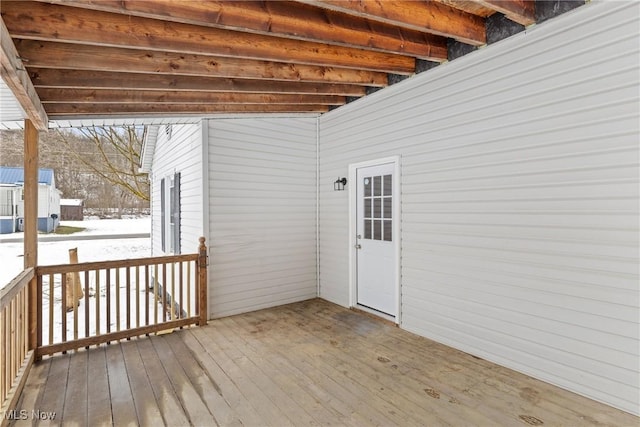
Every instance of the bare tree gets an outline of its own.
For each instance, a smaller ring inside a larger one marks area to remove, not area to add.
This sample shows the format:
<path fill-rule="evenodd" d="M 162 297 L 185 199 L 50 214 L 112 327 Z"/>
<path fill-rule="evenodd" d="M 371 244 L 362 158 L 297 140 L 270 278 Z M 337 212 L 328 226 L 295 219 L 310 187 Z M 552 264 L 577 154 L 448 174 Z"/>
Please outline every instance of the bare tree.
<path fill-rule="evenodd" d="M 125 209 L 143 210 L 148 207 L 149 195 L 149 186 L 147 176 L 138 172 L 138 167 L 142 144 L 142 127 L 128 127 L 106 128 L 96 127 L 94 128 L 50 130 L 41 134 L 40 141 L 40 167 L 54 169 L 56 177 L 56 187 L 62 191 L 64 198 L 79 198 L 85 200 L 85 207 L 93 210 L 97 215 L 112 215 L 115 208 L 119 217 Z M 15 131 L 0 131 L 0 166 L 23 166 L 23 130 Z"/>
<path fill-rule="evenodd" d="M 147 174 L 139 172 L 140 157 L 141 153 L 143 129 L 138 127 L 131 126 L 111 127 L 94 127 L 83 127 L 76 130 L 82 135 L 85 142 L 92 144 L 97 159 L 87 157 L 73 150 L 74 146 L 74 140 L 72 132 L 57 130 L 62 143 L 66 145 L 74 157 L 92 171 L 107 181 L 123 190 L 118 196 L 121 199 L 127 199 L 127 193 L 147 202 L 150 198 Z"/>

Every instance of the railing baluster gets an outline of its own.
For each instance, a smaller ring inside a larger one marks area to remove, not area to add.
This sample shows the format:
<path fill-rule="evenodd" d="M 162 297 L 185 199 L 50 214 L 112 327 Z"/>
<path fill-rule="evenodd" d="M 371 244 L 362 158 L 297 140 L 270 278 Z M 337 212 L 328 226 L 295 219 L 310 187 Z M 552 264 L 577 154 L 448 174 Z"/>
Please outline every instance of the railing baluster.
<path fill-rule="evenodd" d="M 53 343 L 54 325 L 54 304 L 55 300 L 54 293 L 54 275 L 50 273 L 49 278 L 49 297 L 48 295 L 49 302 L 48 307 L 49 329 L 49 339 L 48 343 L 51 344 Z M 41 288 L 41 286 L 38 287 Z"/>
<path fill-rule="evenodd" d="M 166 288 L 167 280 L 167 266 L 166 262 L 162 264 L 162 320 L 165 321 L 167 320 L 167 314 L 166 310 L 167 304 L 167 286 Z"/>
<path fill-rule="evenodd" d="M 106 320 L 106 327 L 105 331 L 107 333 L 111 332 L 111 270 L 109 267 L 106 271 L 106 281 L 105 285 L 106 295 L 106 314 L 105 312 Z"/>
<path fill-rule="evenodd" d="M 154 268 L 155 272 L 153 280 L 154 280 L 154 324 L 158 324 L 158 283 L 159 285 L 158 276 L 158 264 L 155 264 Z"/>
<path fill-rule="evenodd" d="M 131 318 L 130 314 L 131 314 L 131 287 L 130 272 L 130 268 L 128 265 L 126 268 L 126 328 L 129 329 L 131 328 L 131 321 L 130 323 Z"/>
<path fill-rule="evenodd" d="M 8 314 L 9 318 L 8 325 L 9 329 L 8 338 L 8 345 L 7 347 L 9 351 L 10 356 L 8 368 L 8 375 L 14 370 L 14 362 L 15 356 L 12 348 L 13 336 L 13 332 L 15 327 L 14 318 L 14 312 L 13 307 L 16 300 L 12 300 L 8 307 Z M 12 384 L 9 380 L 8 385 L 9 389 Z"/>
<path fill-rule="evenodd" d="M 2 401 L 4 401 L 8 390 L 6 382 L 9 377 L 7 369 L 7 359 L 8 353 L 5 351 L 0 351 L 0 397 L 2 397 Z M 3 348 L 7 348 L 6 339 L 5 341 L 6 335 L 5 329 L 6 325 L 6 307 L 3 307 L 0 311 L 0 343 Z"/>
<path fill-rule="evenodd" d="M 175 263 L 171 263 L 171 289 L 170 300 L 171 298 L 170 305 L 170 320 L 174 320 L 175 316 L 175 299 L 176 295 L 175 290 Z"/>
<path fill-rule="evenodd" d="M 78 307 L 79 301 L 77 293 L 77 289 L 80 284 L 75 282 L 77 279 L 79 282 L 79 275 L 76 275 L 76 273 L 72 273 L 75 275 L 72 278 L 72 286 L 73 308 L 73 330 L 74 340 L 78 340 Z"/>
<path fill-rule="evenodd" d="M 140 308 L 141 310 L 140 303 L 140 274 L 139 267 L 137 264 L 135 269 L 136 273 L 135 288 L 136 302 L 135 300 L 136 312 L 136 327 L 142 326 L 140 324 Z"/>
<path fill-rule="evenodd" d="M 187 317 L 191 317 L 192 316 L 191 309 L 191 267 L 192 261 L 188 261 L 190 262 L 187 262 Z"/>
<path fill-rule="evenodd" d="M 19 292 L 17 298 L 17 332 L 16 330 L 17 336 L 17 352 L 18 360 L 22 361 L 24 359 L 24 355 L 22 350 L 23 348 L 23 335 L 22 331 L 23 319 L 23 315 L 24 301 L 22 292 Z"/>
<path fill-rule="evenodd" d="M 195 276 L 194 285 L 195 289 L 194 290 L 195 295 L 194 296 L 195 303 L 194 306 L 195 311 L 194 315 L 199 316 L 200 310 L 199 305 L 200 307 L 199 290 L 199 282 L 200 278 L 198 265 L 196 264 L 195 268 L 196 272 Z"/>
<path fill-rule="evenodd" d="M 11 376 L 9 367 L 10 365 L 10 354 L 7 350 L 2 352 L 3 356 L 2 371 L 2 378 L 3 396 L 6 396 L 10 387 L 9 381 Z M 8 321 L 9 317 L 9 304 L 2 309 L 2 339 L 1 341 L 3 348 L 8 349 L 9 347 L 8 339 L 9 335 L 8 331 L 9 331 Z"/>
<path fill-rule="evenodd" d="M 89 293 L 89 270 L 85 270 L 84 275 L 84 297 L 85 319 L 85 337 L 90 337 L 90 331 L 89 327 L 90 323 L 89 298 L 90 298 Z"/>
<path fill-rule="evenodd" d="M 178 318 L 182 318 L 183 307 L 183 289 L 184 285 L 183 276 L 183 262 L 179 262 L 179 301 Z"/>
<path fill-rule="evenodd" d="M 62 326 L 62 342 L 67 342 L 67 313 L 66 309 L 67 291 L 66 287 L 67 277 L 66 273 L 61 274 L 61 280 L 62 302 L 61 306 Z"/>
<path fill-rule="evenodd" d="M 149 286 L 150 280 L 149 273 L 149 267 L 147 264 L 145 267 L 145 325 L 149 325 L 149 294 L 150 290 Z"/>
<path fill-rule="evenodd" d="M 96 313 L 95 317 L 96 329 L 96 335 L 100 335 L 100 278 L 100 269 L 96 269 L 95 272 L 96 285 L 95 288 L 95 303 Z"/>
<path fill-rule="evenodd" d="M 121 324 L 121 320 L 120 303 L 121 297 L 120 292 L 121 294 L 120 279 L 120 272 L 121 274 L 120 268 L 114 269 L 116 276 L 116 291 L 115 295 L 116 301 L 116 330 L 120 332 Z"/>

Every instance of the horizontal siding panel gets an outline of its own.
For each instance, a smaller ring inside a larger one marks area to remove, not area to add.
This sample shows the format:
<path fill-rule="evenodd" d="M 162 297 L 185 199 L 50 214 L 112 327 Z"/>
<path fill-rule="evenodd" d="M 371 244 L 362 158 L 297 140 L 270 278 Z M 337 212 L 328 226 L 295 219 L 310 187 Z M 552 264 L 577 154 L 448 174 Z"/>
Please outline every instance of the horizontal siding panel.
<path fill-rule="evenodd" d="M 410 224 L 404 224 L 406 232 L 405 234 L 439 232 L 488 235 L 502 238 L 509 237 L 527 239 L 550 239 L 559 241 L 596 242 L 606 248 L 607 245 L 622 246 L 629 248 L 635 248 L 637 239 L 626 229 L 598 229 L 579 227 L 568 227 L 558 228 L 533 226 L 527 224 L 521 225 L 495 224 L 484 221 L 478 221 L 474 219 L 463 222 L 431 221 L 414 222 Z"/>
<path fill-rule="evenodd" d="M 640 4 L 632 2 L 594 2 L 507 39 L 413 77 L 320 117 L 320 184 L 347 175 L 349 164 L 396 155 L 401 156 L 402 224 L 401 299 L 402 327 L 417 333 L 637 414 L 640 406 L 638 349 L 640 345 L 639 249 L 640 245 L 640 95 L 640 43 L 638 36 Z M 320 296 L 347 306 L 349 274 L 348 198 L 320 185 Z"/>
<path fill-rule="evenodd" d="M 556 362 L 570 366 L 576 366 L 580 358 L 585 358 L 583 362 L 588 372 L 610 371 L 610 377 L 616 384 L 630 386 L 637 385 L 637 380 L 632 375 L 638 355 L 633 353 L 604 348 L 597 343 L 587 342 L 576 339 L 572 336 L 562 336 L 554 329 L 554 333 L 540 329 L 545 325 L 544 321 L 533 323 L 539 328 L 521 326 L 517 323 L 505 323 L 503 319 L 506 310 L 482 304 L 475 301 L 465 301 L 458 309 L 450 311 L 444 307 L 448 306 L 451 298 L 444 295 L 429 293 L 430 310 L 433 310 L 434 314 L 464 322 L 477 317 L 478 313 L 483 313 L 481 321 L 473 326 L 491 334 L 508 336 L 512 340 L 522 340 L 523 351 L 531 350 L 540 352 L 548 357 L 552 356 Z M 615 362 L 605 366 L 600 360 L 611 360 Z M 565 351 L 568 343 L 573 351 Z M 560 350 L 561 357 L 554 353 Z M 413 296 L 417 299 L 421 296 L 417 294 Z M 518 317 L 518 312 L 512 314 Z"/>
<path fill-rule="evenodd" d="M 635 403 L 633 396 L 638 384 L 628 385 L 613 381 L 597 374 L 608 370 L 603 365 L 597 371 L 587 371 L 574 364 L 566 364 L 557 361 L 556 355 L 544 357 L 538 356 L 539 352 L 547 353 L 546 349 L 539 346 L 527 347 L 527 342 L 525 338 L 516 338 L 512 341 L 522 344 L 514 348 L 497 344 L 504 341 L 497 335 L 487 342 L 478 337 L 484 337 L 487 333 L 485 329 L 472 325 L 468 328 L 460 328 L 465 323 L 445 312 L 443 317 L 438 314 L 439 306 L 429 306 L 423 301 L 417 301 L 424 303 L 419 307 L 407 306 L 405 315 L 412 325 L 408 330 L 417 334 L 426 329 L 435 340 L 456 347 L 465 346 L 481 357 L 491 356 L 496 362 L 505 366 L 511 366 L 520 371 L 552 383 L 565 382 L 571 382 L 580 387 L 583 395 L 600 401 L 603 395 L 610 396 L 609 403 L 618 407 L 632 407 Z M 433 318 L 439 321 L 426 324 L 420 313 L 425 305 L 434 311 Z M 535 372 L 531 370 L 530 366 L 536 366 Z M 631 370 L 631 378 L 637 378 Z M 469 330 L 461 334 L 460 330 Z M 414 325 L 420 329 L 413 329 Z"/>
<path fill-rule="evenodd" d="M 233 301 L 222 301 L 219 303 L 214 303 L 211 307 L 216 317 L 223 317 L 266 308 L 273 306 L 273 298 L 277 299 L 282 304 L 287 304 L 311 299 L 316 297 L 315 288 L 313 292 L 308 292 L 301 290 L 299 284 L 295 289 L 277 293 L 270 293 L 263 295 L 255 295 L 249 301 L 245 298 Z"/>
<path fill-rule="evenodd" d="M 292 273 L 285 276 L 274 271 L 273 273 L 265 275 L 264 280 L 260 282 L 259 287 L 252 283 L 237 281 L 234 287 L 229 287 L 222 289 L 216 290 L 215 295 L 217 303 L 223 303 L 223 301 L 240 301 L 246 298 L 246 293 L 250 292 L 254 294 L 268 295 L 270 292 L 275 294 L 295 290 L 300 288 L 300 284 L 315 285 L 315 274 L 311 275 L 307 273 L 301 274 Z"/>
<path fill-rule="evenodd" d="M 181 253 L 196 253 L 199 245 L 199 237 L 204 235 L 203 205 L 202 160 L 202 130 L 200 122 L 194 124 L 171 125 L 171 132 L 168 131 L 166 125 L 160 127 L 154 155 L 151 174 L 152 186 L 152 251 L 154 255 L 162 254 L 161 243 L 161 232 L 160 183 L 161 179 L 170 177 L 177 172 L 181 173 L 180 192 L 180 203 L 181 225 L 180 229 Z"/>
<path fill-rule="evenodd" d="M 435 295 L 457 296 L 461 301 L 477 303 L 481 302 L 490 307 L 498 307 L 514 313 L 508 317 L 519 317 L 524 313 L 529 316 L 539 317 L 541 321 L 558 321 L 558 328 L 573 324 L 578 332 L 583 328 L 594 331 L 595 336 L 602 334 L 612 334 L 621 338 L 619 343 L 612 345 L 631 354 L 638 354 L 638 347 L 631 351 L 628 339 L 637 340 L 637 331 L 634 331 L 634 320 L 627 315 L 634 308 L 628 304 L 598 304 L 599 301 L 549 292 L 543 293 L 536 289 L 519 287 L 509 283 L 498 283 L 494 280 L 487 278 L 475 281 L 467 269 L 455 275 L 437 270 L 437 266 L 427 266 L 422 269 L 405 268 L 404 275 L 408 283 L 416 283 L 426 270 L 434 280 L 420 290 Z M 459 285 L 454 288 L 446 288 L 443 284 L 447 275 L 456 277 Z M 526 322 L 522 323 L 514 321 L 507 324 L 532 325 Z M 478 284 L 482 284 L 482 291 L 478 291 Z"/>
<path fill-rule="evenodd" d="M 311 298 L 317 296 L 316 229 L 316 119 L 273 118 L 269 119 L 249 118 L 209 120 L 209 212 L 212 293 L 210 297 L 210 305 L 214 318 Z"/>

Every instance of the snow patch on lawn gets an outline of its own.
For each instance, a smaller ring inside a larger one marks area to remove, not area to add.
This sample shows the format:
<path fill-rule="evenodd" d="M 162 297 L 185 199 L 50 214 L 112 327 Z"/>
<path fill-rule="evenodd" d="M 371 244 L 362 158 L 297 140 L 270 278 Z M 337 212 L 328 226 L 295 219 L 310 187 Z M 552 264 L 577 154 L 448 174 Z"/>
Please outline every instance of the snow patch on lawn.
<path fill-rule="evenodd" d="M 122 259 L 141 258 L 151 256 L 150 238 L 78 240 L 73 240 L 73 236 L 83 236 L 92 235 L 96 237 L 106 235 L 140 233 L 150 232 L 151 222 L 149 217 L 144 218 L 91 220 L 83 221 L 62 221 L 60 225 L 82 227 L 87 230 L 69 235 L 69 240 L 52 242 L 40 241 L 38 245 L 38 265 L 50 265 L 65 264 L 69 262 L 69 249 L 78 248 L 78 254 L 79 262 L 105 261 Z M 23 270 L 24 260 L 24 247 L 22 242 L 0 242 L 0 288 L 5 286 Z"/>

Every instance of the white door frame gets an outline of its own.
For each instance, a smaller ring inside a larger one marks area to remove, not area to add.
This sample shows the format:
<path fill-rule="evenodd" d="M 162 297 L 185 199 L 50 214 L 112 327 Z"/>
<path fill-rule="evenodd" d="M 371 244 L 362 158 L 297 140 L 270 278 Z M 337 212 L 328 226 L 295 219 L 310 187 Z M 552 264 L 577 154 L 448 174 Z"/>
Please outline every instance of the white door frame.
<path fill-rule="evenodd" d="M 348 187 L 349 214 L 349 306 L 364 309 L 366 312 L 366 308 L 358 306 L 357 301 L 357 267 L 356 263 L 357 251 L 356 246 L 357 242 L 356 238 L 357 222 L 357 178 L 356 173 L 357 169 L 372 166 L 389 163 L 394 163 L 393 194 L 392 218 L 394 218 L 393 225 L 393 240 L 395 255 L 394 272 L 396 295 L 396 317 L 388 316 L 389 320 L 393 320 L 397 324 L 401 325 L 401 294 L 400 289 L 401 225 L 400 198 L 401 194 L 400 189 L 400 156 L 392 156 L 379 159 L 350 164 L 349 169 Z M 386 317 L 380 313 L 375 313 L 382 317 Z"/>

